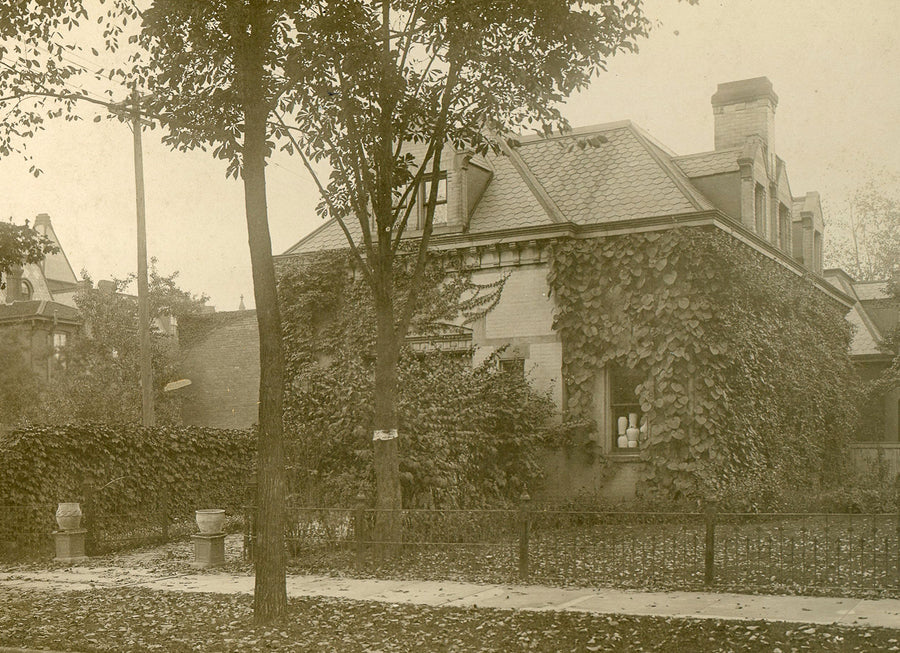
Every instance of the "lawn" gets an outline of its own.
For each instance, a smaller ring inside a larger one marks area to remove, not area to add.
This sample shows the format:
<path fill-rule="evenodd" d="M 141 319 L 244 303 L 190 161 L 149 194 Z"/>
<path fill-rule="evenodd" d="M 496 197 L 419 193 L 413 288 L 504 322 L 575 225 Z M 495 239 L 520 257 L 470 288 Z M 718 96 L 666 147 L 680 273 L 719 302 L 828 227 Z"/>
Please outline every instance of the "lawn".
<path fill-rule="evenodd" d="M 415 606 L 332 599 L 291 599 L 287 617 L 274 627 L 253 626 L 251 598 L 246 595 L 181 594 L 138 589 L 107 589 L 85 592 L 5 591 L 0 606 L 0 645 L 89 652 L 170 651 L 348 651 L 617 651 L 763 652 L 824 651 L 900 651 L 900 631 L 870 628 L 607 615 Z"/>

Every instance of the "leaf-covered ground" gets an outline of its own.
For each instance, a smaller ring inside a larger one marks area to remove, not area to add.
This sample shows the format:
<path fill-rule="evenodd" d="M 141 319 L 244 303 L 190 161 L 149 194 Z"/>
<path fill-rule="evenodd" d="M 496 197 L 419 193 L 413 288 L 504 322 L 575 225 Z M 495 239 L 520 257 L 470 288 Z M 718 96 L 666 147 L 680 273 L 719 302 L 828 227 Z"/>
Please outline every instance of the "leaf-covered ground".
<path fill-rule="evenodd" d="M 704 652 L 900 651 L 900 631 L 894 630 L 652 617 L 635 617 L 558 612 L 538 612 L 427 607 L 320 598 L 290 600 L 288 617 L 274 627 L 256 627 L 252 621 L 252 600 L 250 596 L 169 593 L 138 589 L 56 593 L 40 591 L 6 590 L 0 603 L 0 645 L 89 652 L 102 651 L 343 651 L 679 651 Z"/>

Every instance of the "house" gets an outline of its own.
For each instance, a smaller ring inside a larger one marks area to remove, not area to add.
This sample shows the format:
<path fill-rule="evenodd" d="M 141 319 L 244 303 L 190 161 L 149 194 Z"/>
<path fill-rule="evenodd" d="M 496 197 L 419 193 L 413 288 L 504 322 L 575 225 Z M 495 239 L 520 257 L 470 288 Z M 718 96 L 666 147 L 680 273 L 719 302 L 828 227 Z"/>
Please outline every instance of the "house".
<path fill-rule="evenodd" d="M 5 334 L 14 333 L 20 341 L 23 353 L 30 361 L 35 370 L 45 378 L 51 377 L 60 350 L 80 327 L 81 319 L 75 305 L 75 294 L 78 288 L 76 277 L 54 230 L 49 215 L 42 213 L 37 216 L 33 228 L 46 237 L 60 249 L 56 253 L 47 255 L 43 261 L 10 271 L 5 278 L 5 289 L 0 289 L 0 328 Z"/>
<path fill-rule="evenodd" d="M 177 391 L 181 399 L 181 416 L 184 424 L 189 425 L 237 429 L 250 427 L 258 422 L 259 352 L 256 311 L 241 309 L 234 311 L 207 312 L 179 319 L 177 330 L 182 357 L 180 371 L 183 378 L 190 381 L 189 385 Z"/>
<path fill-rule="evenodd" d="M 848 319 L 854 326 L 854 335 L 851 346 L 851 356 L 864 381 L 874 381 L 891 366 L 896 354 L 888 348 L 887 338 L 900 327 L 900 301 L 890 293 L 888 281 L 875 281 L 857 282 L 841 269 L 828 269 L 824 273 L 826 279 L 852 297 L 854 301 L 853 307 L 848 314 Z M 880 414 L 874 419 L 864 420 L 864 423 L 875 423 L 875 429 L 871 432 L 861 434 L 861 441 L 853 445 L 854 458 L 859 468 L 864 470 L 882 456 L 892 476 L 900 475 L 900 387 L 888 388 L 879 399 Z M 895 271 L 895 283 L 899 272 Z"/>
<path fill-rule="evenodd" d="M 822 276 L 824 222 L 818 193 L 793 194 L 784 161 L 776 155 L 775 116 L 778 99 L 768 78 L 756 78 L 720 84 L 711 101 L 714 117 L 714 150 L 679 157 L 632 122 L 623 121 L 582 128 L 561 136 L 522 138 L 491 157 L 455 151 L 438 179 L 426 179 L 424 184 L 439 183 L 432 247 L 460 252 L 475 281 L 486 283 L 508 274 L 500 302 L 467 333 L 477 362 L 501 350 L 501 365 L 525 370 L 538 389 L 547 392 L 562 410 L 575 404 L 587 409 L 596 426 L 590 435 L 592 455 L 581 461 L 561 451 L 548 460 L 548 494 L 571 495 L 576 492 L 596 492 L 620 498 L 633 495 L 642 462 L 624 432 L 632 428 L 647 434 L 645 402 L 636 389 L 643 381 L 613 362 L 575 375 L 564 353 L 571 346 L 561 326 L 559 292 L 554 296 L 549 280 L 554 249 L 561 243 L 608 240 L 636 234 L 662 234 L 703 230 L 741 245 L 742 250 L 803 281 L 842 315 L 854 304 L 847 292 L 831 285 Z M 330 220 L 280 255 L 281 260 L 347 247 L 339 224 Z M 245 334 L 246 347 L 252 346 L 249 322 Z M 417 237 L 418 223 L 406 236 Z M 660 434 L 666 425 L 649 425 Z M 421 221 L 422 205 L 413 212 Z M 571 382 L 578 375 L 581 385 Z"/>

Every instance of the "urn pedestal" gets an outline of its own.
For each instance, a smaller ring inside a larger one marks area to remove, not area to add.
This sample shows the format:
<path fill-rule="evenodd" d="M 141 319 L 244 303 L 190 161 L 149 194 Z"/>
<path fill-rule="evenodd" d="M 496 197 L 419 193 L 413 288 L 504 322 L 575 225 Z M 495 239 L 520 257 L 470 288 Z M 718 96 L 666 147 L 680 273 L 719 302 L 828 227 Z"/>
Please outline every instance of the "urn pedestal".
<path fill-rule="evenodd" d="M 55 560 L 63 562 L 74 562 L 86 560 L 85 549 L 85 541 L 86 529 L 74 529 L 76 530 L 59 531 L 53 533 L 56 554 Z"/>
<path fill-rule="evenodd" d="M 202 534 L 192 536 L 195 554 L 194 561 L 191 565 L 194 568 L 202 569 L 221 565 L 225 563 L 224 546 L 225 533 L 222 533 L 208 535 Z"/>

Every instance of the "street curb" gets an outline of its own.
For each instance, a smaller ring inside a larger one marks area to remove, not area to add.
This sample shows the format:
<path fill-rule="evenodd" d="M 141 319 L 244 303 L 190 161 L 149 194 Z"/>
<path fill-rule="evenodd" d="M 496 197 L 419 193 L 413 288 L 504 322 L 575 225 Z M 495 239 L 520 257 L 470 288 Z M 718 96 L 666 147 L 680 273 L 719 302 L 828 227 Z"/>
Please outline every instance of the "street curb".
<path fill-rule="evenodd" d="M 0 646 L 0 653 L 79 653 L 76 651 L 62 651 L 43 649 L 20 648 Z"/>

